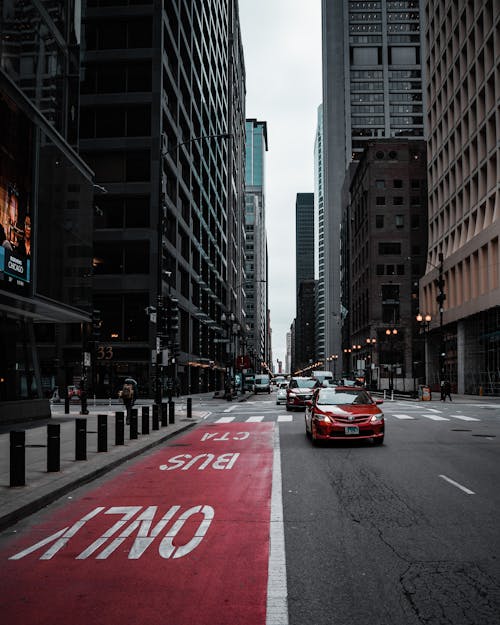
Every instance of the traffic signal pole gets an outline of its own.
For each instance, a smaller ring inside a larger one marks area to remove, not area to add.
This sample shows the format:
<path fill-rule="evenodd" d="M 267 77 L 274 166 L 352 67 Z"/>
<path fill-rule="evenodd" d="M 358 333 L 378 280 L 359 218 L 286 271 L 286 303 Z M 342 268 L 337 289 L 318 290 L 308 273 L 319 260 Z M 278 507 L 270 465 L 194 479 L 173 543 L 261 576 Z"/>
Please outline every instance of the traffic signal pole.
<path fill-rule="evenodd" d="M 444 287 L 443 268 L 444 258 L 443 253 L 439 253 L 439 275 L 437 283 L 438 293 L 436 300 L 439 306 L 440 323 L 439 328 L 440 328 L 439 345 L 440 352 L 439 353 L 439 383 L 445 379 L 445 366 L 446 350 L 445 346 L 443 325 L 444 303 L 446 299 L 446 295 L 444 292 Z"/>

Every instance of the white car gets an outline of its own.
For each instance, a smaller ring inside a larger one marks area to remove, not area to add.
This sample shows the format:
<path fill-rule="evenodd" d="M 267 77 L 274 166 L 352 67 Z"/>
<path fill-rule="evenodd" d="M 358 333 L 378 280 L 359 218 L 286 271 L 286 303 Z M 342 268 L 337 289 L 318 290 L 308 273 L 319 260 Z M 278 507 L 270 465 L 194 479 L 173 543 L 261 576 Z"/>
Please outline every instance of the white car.
<path fill-rule="evenodd" d="M 286 403 L 287 394 L 286 391 L 286 387 L 284 388 L 278 388 L 276 398 L 276 404 L 278 405 L 282 403 Z"/>

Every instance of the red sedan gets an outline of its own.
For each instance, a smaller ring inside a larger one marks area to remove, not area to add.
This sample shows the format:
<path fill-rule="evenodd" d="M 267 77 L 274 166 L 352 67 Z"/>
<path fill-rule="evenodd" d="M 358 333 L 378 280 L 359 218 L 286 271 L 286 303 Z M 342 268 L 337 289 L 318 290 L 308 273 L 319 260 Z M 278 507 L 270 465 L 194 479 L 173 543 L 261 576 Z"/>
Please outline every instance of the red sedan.
<path fill-rule="evenodd" d="M 381 445 L 384 440 L 385 425 L 383 412 L 378 406 L 383 400 L 373 400 L 371 396 L 366 390 L 353 387 L 318 388 L 311 400 L 307 402 L 305 417 L 306 434 L 312 438 L 313 443 L 324 440 L 371 439 L 374 444 Z"/>

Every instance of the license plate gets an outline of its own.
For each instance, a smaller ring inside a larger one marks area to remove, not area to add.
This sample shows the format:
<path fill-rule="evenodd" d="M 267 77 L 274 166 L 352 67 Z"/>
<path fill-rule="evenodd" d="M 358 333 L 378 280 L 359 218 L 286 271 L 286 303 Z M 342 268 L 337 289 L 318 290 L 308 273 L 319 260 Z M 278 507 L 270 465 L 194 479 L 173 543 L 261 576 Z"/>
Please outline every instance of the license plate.
<path fill-rule="evenodd" d="M 359 435 L 359 427 L 357 426 L 346 426 L 345 429 L 345 434 L 348 435 Z"/>

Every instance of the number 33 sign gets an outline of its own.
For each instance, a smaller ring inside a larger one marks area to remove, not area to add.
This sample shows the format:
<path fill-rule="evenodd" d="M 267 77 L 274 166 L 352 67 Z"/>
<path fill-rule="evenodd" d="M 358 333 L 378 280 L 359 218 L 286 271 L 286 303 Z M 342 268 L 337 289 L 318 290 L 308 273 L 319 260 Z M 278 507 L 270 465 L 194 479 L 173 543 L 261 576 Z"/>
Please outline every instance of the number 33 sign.
<path fill-rule="evenodd" d="M 113 348 L 114 347 L 110 346 L 99 345 L 97 348 L 97 359 L 100 360 L 111 360 L 113 357 Z"/>

